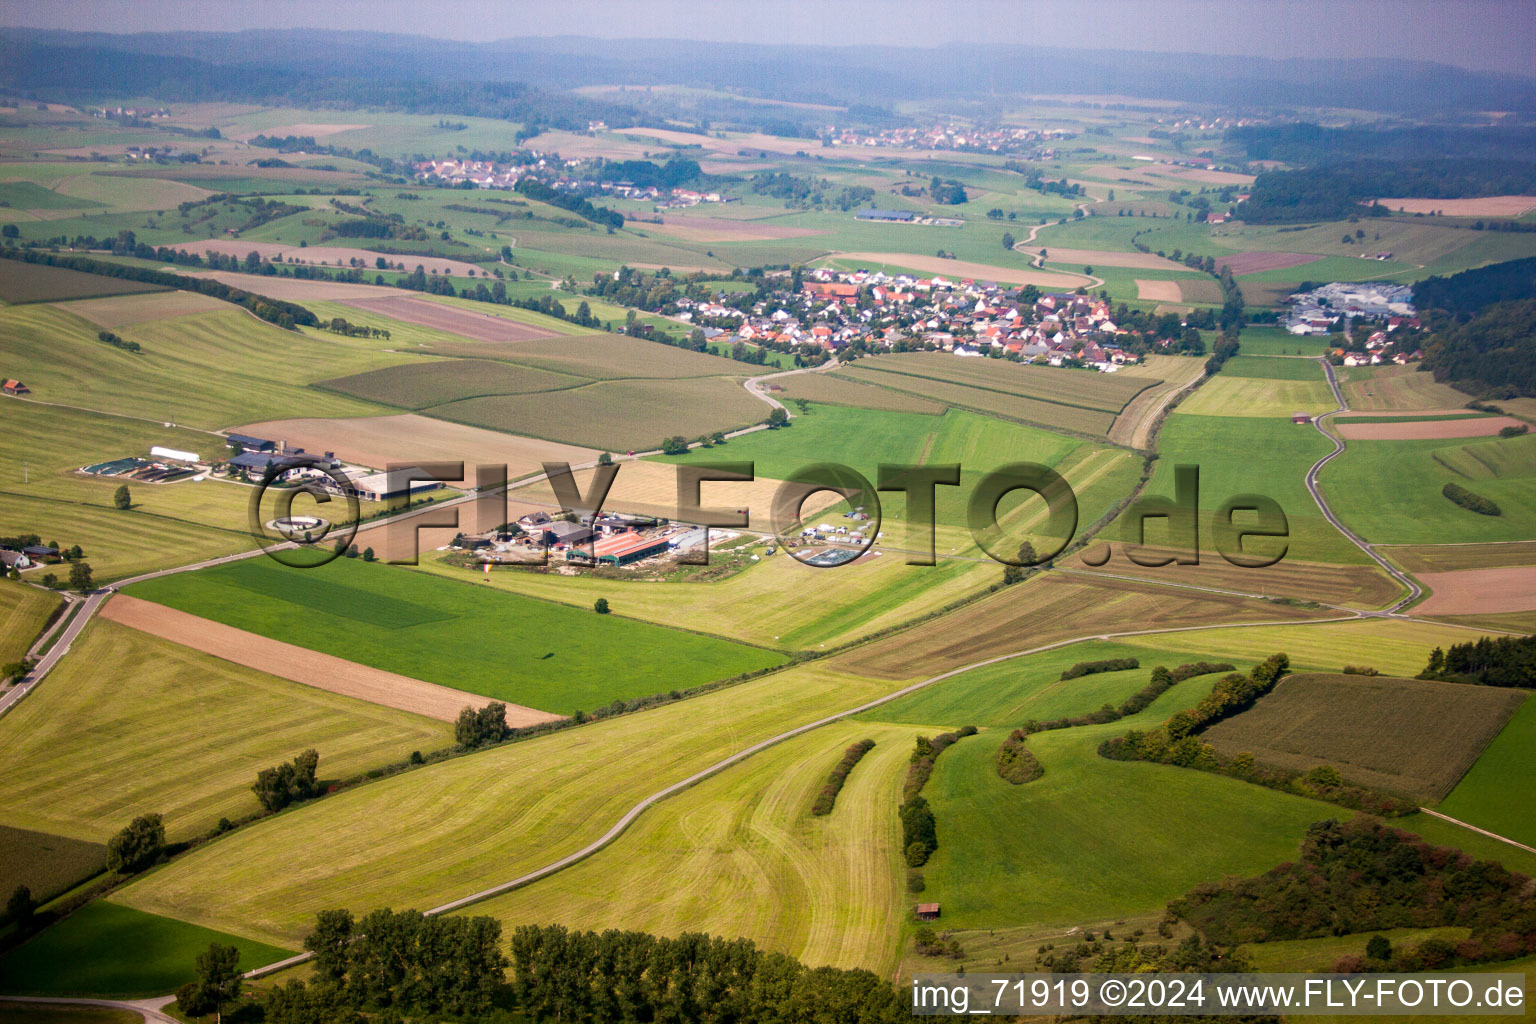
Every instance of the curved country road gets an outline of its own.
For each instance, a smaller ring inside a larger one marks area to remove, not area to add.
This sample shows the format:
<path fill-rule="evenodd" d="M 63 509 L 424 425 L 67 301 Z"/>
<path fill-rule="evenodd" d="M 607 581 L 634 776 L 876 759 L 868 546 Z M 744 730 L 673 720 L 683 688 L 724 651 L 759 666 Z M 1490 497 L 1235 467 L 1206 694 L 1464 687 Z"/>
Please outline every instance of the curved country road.
<path fill-rule="evenodd" d="M 1386 610 L 1385 614 L 1393 614 L 1422 597 L 1423 591 L 1417 582 L 1391 564 L 1368 543 L 1346 526 L 1329 507 L 1318 486 L 1317 479 L 1321 469 L 1347 449 L 1343 438 L 1330 433 L 1324 428 L 1323 420 L 1338 413 L 1348 411 L 1348 406 L 1339 387 L 1333 367 L 1325 357 L 1319 360 L 1324 368 L 1328 383 L 1339 407 L 1315 417 L 1311 420 L 1317 430 L 1334 443 L 1335 449 L 1316 462 L 1309 470 L 1305 479 L 1306 486 L 1326 520 L 1408 590 L 1407 596 Z"/>

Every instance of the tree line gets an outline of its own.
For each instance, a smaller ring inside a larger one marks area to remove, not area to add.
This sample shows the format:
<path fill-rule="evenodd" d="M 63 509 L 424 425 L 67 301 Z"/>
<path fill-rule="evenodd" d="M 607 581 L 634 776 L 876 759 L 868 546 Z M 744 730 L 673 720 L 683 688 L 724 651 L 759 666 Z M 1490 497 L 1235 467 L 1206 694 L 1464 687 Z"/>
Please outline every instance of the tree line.
<path fill-rule="evenodd" d="M 1453 482 L 1447 482 L 1442 489 L 1443 496 L 1463 508 L 1482 515 L 1496 517 L 1501 516 L 1502 512 L 1497 503 L 1490 499 L 1467 489 Z"/>
<path fill-rule="evenodd" d="M 1536 299 L 1493 303 L 1469 318 L 1438 316 L 1431 319 L 1431 335 L 1424 343 L 1423 368 L 1433 373 L 1437 381 L 1449 383 L 1465 392 L 1496 398 L 1536 395 Z"/>
<path fill-rule="evenodd" d="M 1536 187 L 1536 163 L 1511 159 L 1451 157 L 1426 160 L 1387 160 L 1368 159 L 1322 165 L 1297 170 L 1265 171 L 1256 178 L 1248 200 L 1237 207 L 1239 217 L 1249 223 L 1288 223 L 1315 220 L 1343 220 L 1351 216 L 1368 217 L 1386 216 L 1392 211 L 1375 201 L 1381 197 L 1463 198 L 1481 196 L 1530 194 Z"/>
<path fill-rule="evenodd" d="M 977 733 L 976 726 L 967 726 L 956 731 L 939 734 L 931 739 L 921 736 L 917 737 L 903 788 L 903 802 L 898 812 L 902 828 L 902 847 L 905 860 L 909 868 L 920 868 L 926 863 L 938 846 L 935 816 L 921 792 L 932 773 L 936 760 L 947 748 L 960 739 Z"/>
<path fill-rule="evenodd" d="M 1460 272 L 1447 276 L 1432 276 L 1413 284 L 1414 301 L 1420 311 L 1437 309 L 1456 314 L 1473 314 L 1495 303 L 1526 299 L 1536 299 L 1536 257 L 1527 257 Z"/>

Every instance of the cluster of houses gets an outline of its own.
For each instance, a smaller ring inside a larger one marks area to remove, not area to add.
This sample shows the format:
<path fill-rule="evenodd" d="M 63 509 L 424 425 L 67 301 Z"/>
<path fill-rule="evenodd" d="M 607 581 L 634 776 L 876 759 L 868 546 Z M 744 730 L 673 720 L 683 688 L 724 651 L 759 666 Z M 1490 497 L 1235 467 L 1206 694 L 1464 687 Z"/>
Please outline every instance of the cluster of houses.
<path fill-rule="evenodd" d="M 0 570 L 7 574 L 12 571 L 20 572 L 36 566 L 60 562 L 62 556 L 58 549 L 49 545 L 35 544 L 18 548 L 0 547 Z"/>
<path fill-rule="evenodd" d="M 232 433 L 225 437 L 233 453 L 226 462 L 229 472 L 253 479 L 264 479 L 270 470 L 273 480 L 298 485 L 316 485 L 333 492 L 342 493 L 337 477 L 345 479 L 360 500 L 381 502 L 407 498 L 440 488 L 443 484 L 430 478 L 418 467 L 395 468 L 384 472 L 344 464 L 333 452 L 311 453 L 282 441 Z"/>
<path fill-rule="evenodd" d="M 470 182 L 482 189 L 513 189 L 522 178 L 533 178 L 558 191 L 578 193 L 582 195 L 604 195 L 626 199 L 656 202 L 658 210 L 689 207 L 703 203 L 718 203 L 732 201 L 718 192 L 639 185 L 629 181 L 601 181 L 571 176 L 563 172 L 579 166 L 579 160 L 561 160 L 552 154 L 543 154 L 530 163 L 506 164 L 482 160 L 456 159 L 426 160 L 414 165 L 415 177 L 423 181 L 436 180 L 451 184 Z"/>
<path fill-rule="evenodd" d="M 1060 293 L 1041 294 L 1032 301 L 993 282 L 889 275 L 882 272 L 818 270 L 805 275 L 800 291 L 783 290 L 746 312 L 711 301 L 678 300 L 678 317 L 706 328 L 706 338 L 739 340 L 751 344 L 788 344 L 833 353 L 859 342 L 864 349 L 933 348 L 964 356 L 999 355 L 1023 361 L 1063 365 L 1087 364 L 1108 373 L 1137 358 L 1126 352 L 1123 342 L 1132 332 L 1114 323 L 1109 302 L 1092 296 Z"/>
<path fill-rule="evenodd" d="M 1381 323 L 1390 331 L 1404 326 L 1415 329 L 1419 327 L 1411 286 L 1368 282 L 1335 282 L 1304 292 L 1293 294 L 1288 299 L 1289 310 L 1284 319 L 1285 328 L 1293 335 L 1323 334 L 1342 319 L 1347 322 L 1362 320 Z"/>
<path fill-rule="evenodd" d="M 542 510 L 525 515 L 504 529 L 474 535 L 460 534 L 455 546 L 473 553 L 480 565 L 525 564 L 553 557 L 572 564 L 620 567 L 704 545 L 708 534 L 704 528 L 683 524 L 668 524 L 650 517 L 604 512 L 576 517 L 556 517 Z"/>
<path fill-rule="evenodd" d="M 945 123 L 921 127 L 897 127 L 875 131 L 827 126 L 822 137 L 826 145 L 892 148 L 902 149 L 975 151 L 1003 154 L 1027 154 L 1033 159 L 1054 159 L 1056 151 L 1048 145 L 1072 138 L 1074 133 L 1058 130 L 1045 130 L 1017 127 L 982 127 Z"/>

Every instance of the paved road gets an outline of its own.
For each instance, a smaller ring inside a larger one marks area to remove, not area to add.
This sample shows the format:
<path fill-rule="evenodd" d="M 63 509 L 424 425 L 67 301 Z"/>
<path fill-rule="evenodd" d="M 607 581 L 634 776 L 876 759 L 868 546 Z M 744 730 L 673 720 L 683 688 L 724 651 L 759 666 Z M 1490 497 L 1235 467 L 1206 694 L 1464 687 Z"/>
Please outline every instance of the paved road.
<path fill-rule="evenodd" d="M 7 1002 L 98 1007 L 128 1011 L 139 1015 L 144 1021 L 156 1024 L 181 1024 L 176 1019 L 163 1012 L 165 1007 L 174 1000 L 174 996 L 164 996 L 138 1000 L 116 1000 L 85 998 L 52 997 L 0 996 L 0 1002 Z"/>
<path fill-rule="evenodd" d="M 1421 597 L 1423 592 L 1419 584 L 1376 552 L 1373 547 L 1344 524 L 1329 507 L 1317 483 L 1318 475 L 1322 468 L 1346 450 L 1346 445 L 1342 437 L 1330 433 L 1325 429 L 1323 420 L 1349 409 L 1339 387 L 1333 367 L 1325 357 L 1321 362 L 1338 408 L 1315 417 L 1312 421 L 1317 430 L 1334 443 L 1335 449 L 1316 462 L 1308 471 L 1305 481 L 1307 488 L 1324 516 L 1337 530 L 1358 547 L 1391 576 L 1404 586 L 1408 593 L 1404 598 L 1380 614 L 1394 614 Z"/>

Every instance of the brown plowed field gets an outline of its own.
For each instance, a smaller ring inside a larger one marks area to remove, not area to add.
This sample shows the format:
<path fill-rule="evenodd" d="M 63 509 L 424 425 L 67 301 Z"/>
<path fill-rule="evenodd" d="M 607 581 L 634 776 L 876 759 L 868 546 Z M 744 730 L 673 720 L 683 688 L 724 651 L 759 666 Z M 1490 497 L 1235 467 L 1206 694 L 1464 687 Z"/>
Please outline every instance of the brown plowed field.
<path fill-rule="evenodd" d="M 1475 569 L 1440 573 L 1421 573 L 1418 578 L 1434 592 L 1416 608 L 1416 612 L 1425 615 L 1449 615 L 1510 612 L 1536 610 L 1536 567 L 1528 566 Z"/>
<path fill-rule="evenodd" d="M 1138 291 L 1138 299 L 1149 301 L 1175 303 L 1181 302 L 1183 298 L 1179 280 L 1151 280 L 1135 279 Z"/>
<path fill-rule="evenodd" d="M 117 593 L 104 607 L 101 614 L 107 619 L 250 668 L 316 688 L 445 721 L 454 721 L 464 706 L 481 707 L 492 702 L 488 698 L 374 668 L 278 641 L 144 600 Z M 507 724 L 516 727 L 558 720 L 561 716 L 509 703 L 506 713 Z"/>
<path fill-rule="evenodd" d="M 1346 420 L 1338 422 L 1337 427 L 1343 438 L 1354 440 L 1409 440 L 1496 436 L 1502 428 L 1522 425 L 1522 421 L 1507 417 L 1495 416 L 1439 420 L 1423 420 L 1393 423 L 1352 423 Z"/>
<path fill-rule="evenodd" d="M 1217 268 L 1230 267 L 1233 275 L 1237 276 L 1264 271 L 1300 266 L 1322 258 L 1317 254 L 1305 253 L 1256 251 L 1245 251 L 1217 259 Z"/>

